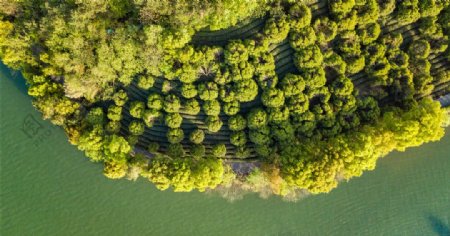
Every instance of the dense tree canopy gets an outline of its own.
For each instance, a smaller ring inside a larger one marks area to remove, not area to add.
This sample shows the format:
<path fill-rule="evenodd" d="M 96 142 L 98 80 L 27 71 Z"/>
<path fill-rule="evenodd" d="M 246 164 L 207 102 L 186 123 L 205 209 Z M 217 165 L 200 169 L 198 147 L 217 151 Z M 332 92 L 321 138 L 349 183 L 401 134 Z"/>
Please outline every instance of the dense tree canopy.
<path fill-rule="evenodd" d="M 242 189 L 262 192 L 267 190 L 280 195 L 294 194 L 300 190 L 315 193 L 327 192 L 337 186 L 339 179 L 349 179 L 375 167 L 377 159 L 394 150 L 402 151 L 406 148 L 437 140 L 443 135 L 443 126 L 449 116 L 432 100 L 449 93 L 449 73 L 450 2 L 430 0 L 328 0 L 314 5 L 288 0 L 208 0 L 202 1 L 142 0 L 124 1 L 115 0 L 81 1 L 7 1 L 0 2 L 0 59 L 10 68 L 21 70 L 28 83 L 28 94 L 34 98 L 33 105 L 55 124 L 63 127 L 70 141 L 95 162 L 103 162 L 105 176 L 112 179 L 146 177 L 160 189 L 172 188 L 176 191 L 207 190 L 239 183 Z"/>

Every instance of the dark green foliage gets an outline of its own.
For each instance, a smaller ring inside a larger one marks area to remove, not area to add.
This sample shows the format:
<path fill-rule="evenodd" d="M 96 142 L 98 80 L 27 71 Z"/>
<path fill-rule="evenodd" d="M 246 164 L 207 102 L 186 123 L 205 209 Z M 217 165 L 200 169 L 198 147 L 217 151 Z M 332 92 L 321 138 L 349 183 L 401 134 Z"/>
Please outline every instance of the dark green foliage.
<path fill-rule="evenodd" d="M 172 143 L 168 145 L 167 153 L 168 155 L 174 158 L 179 158 L 184 156 L 185 154 L 185 152 L 181 143 Z"/>
<path fill-rule="evenodd" d="M 195 144 L 194 146 L 193 144 L 190 150 L 190 154 L 194 157 L 199 158 L 204 156 L 206 151 L 205 146 L 201 144 Z"/>
<path fill-rule="evenodd" d="M 218 158 L 222 158 L 226 156 L 227 150 L 225 144 L 217 144 L 213 146 L 211 150 L 211 155 Z"/>
<path fill-rule="evenodd" d="M 267 125 L 268 121 L 267 113 L 262 109 L 260 108 L 255 108 L 257 109 L 252 109 L 248 115 L 247 116 L 247 123 L 249 128 L 252 129 L 258 129 Z"/>
<path fill-rule="evenodd" d="M 230 143 L 236 146 L 242 146 L 246 144 L 247 140 L 246 133 L 243 131 L 234 131 L 230 136 Z"/>
<path fill-rule="evenodd" d="M 148 145 L 147 150 L 147 151 L 153 154 L 157 153 L 159 151 L 160 145 L 156 142 L 152 142 Z"/>

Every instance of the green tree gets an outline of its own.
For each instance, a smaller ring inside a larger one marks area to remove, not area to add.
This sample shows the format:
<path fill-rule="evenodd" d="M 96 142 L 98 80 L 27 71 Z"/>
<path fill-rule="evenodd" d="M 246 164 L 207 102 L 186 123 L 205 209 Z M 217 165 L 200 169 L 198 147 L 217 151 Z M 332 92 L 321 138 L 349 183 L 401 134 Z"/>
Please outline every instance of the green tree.
<path fill-rule="evenodd" d="M 275 88 L 271 88 L 263 91 L 261 98 L 263 105 L 267 107 L 280 107 L 284 105 L 284 100 L 285 100 L 283 91 Z"/>
<path fill-rule="evenodd" d="M 200 111 L 200 106 L 199 102 L 195 99 L 193 99 L 195 98 L 187 100 L 184 104 L 184 112 L 185 112 L 190 115 L 197 115 Z"/>
<path fill-rule="evenodd" d="M 248 126 L 250 129 L 258 129 L 267 125 L 268 121 L 267 113 L 262 109 L 260 108 L 255 108 L 251 110 L 247 116 L 247 120 Z"/>
<path fill-rule="evenodd" d="M 246 144 L 247 140 L 246 133 L 243 131 L 234 131 L 230 136 L 230 143 L 236 146 L 242 146 Z"/>
<path fill-rule="evenodd" d="M 181 103 L 179 98 L 174 94 L 168 94 L 164 99 L 163 107 L 166 112 L 170 113 L 174 113 L 178 112 L 181 106 Z"/>
<path fill-rule="evenodd" d="M 137 118 L 142 118 L 144 113 L 145 107 L 145 106 L 144 102 L 138 101 L 134 101 L 130 103 L 130 108 L 129 112 L 132 117 Z"/>
<path fill-rule="evenodd" d="M 196 129 L 190 133 L 189 139 L 192 143 L 197 144 L 201 144 L 203 141 L 205 137 L 204 131 L 200 129 Z"/>
<path fill-rule="evenodd" d="M 183 117 L 178 113 L 170 113 L 165 116 L 165 123 L 168 127 L 173 129 L 178 128 L 181 126 L 183 119 Z"/>
<path fill-rule="evenodd" d="M 184 138 L 184 133 L 182 129 L 178 128 L 169 128 L 166 134 L 166 136 L 168 140 L 171 144 L 180 143 Z"/>
<path fill-rule="evenodd" d="M 226 156 L 227 150 L 225 144 L 221 143 L 222 144 L 217 144 L 213 145 L 211 151 L 211 155 L 218 158 L 222 158 Z"/>
<path fill-rule="evenodd" d="M 220 113 L 221 105 L 220 107 L 220 102 L 216 100 L 208 100 L 203 103 L 203 111 L 204 111 L 206 115 L 211 116 L 218 116 Z"/>
<path fill-rule="evenodd" d="M 139 78 L 138 76 L 138 81 L 137 83 L 138 87 L 144 90 L 148 90 L 153 87 L 153 86 L 155 82 L 155 78 L 152 76 L 140 76 Z"/>
<path fill-rule="evenodd" d="M 219 131 L 222 127 L 223 123 L 220 118 L 221 117 L 215 116 L 208 116 L 206 119 L 205 123 L 209 132 L 215 133 Z"/>
<path fill-rule="evenodd" d="M 147 107 L 151 109 L 160 110 L 163 108 L 163 100 L 162 96 L 156 93 L 151 93 L 148 98 L 147 101 Z"/>
<path fill-rule="evenodd" d="M 139 121 L 135 120 L 134 120 L 132 121 L 131 121 L 128 128 L 129 128 L 129 132 L 134 135 L 138 136 L 143 134 L 145 130 L 145 127 L 143 123 Z"/>

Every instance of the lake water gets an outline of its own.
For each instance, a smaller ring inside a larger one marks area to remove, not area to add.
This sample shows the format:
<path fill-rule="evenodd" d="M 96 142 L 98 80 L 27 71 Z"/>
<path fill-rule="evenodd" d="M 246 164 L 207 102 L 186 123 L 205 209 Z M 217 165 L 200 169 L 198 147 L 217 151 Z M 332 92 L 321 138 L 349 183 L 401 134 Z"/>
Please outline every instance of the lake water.
<path fill-rule="evenodd" d="M 231 203 L 217 196 L 198 193 L 175 193 L 168 191 L 162 192 L 143 179 L 133 182 L 124 180 L 114 181 L 103 178 L 101 165 L 91 163 L 73 146 L 69 144 L 62 129 L 40 119 L 40 114 L 32 107 L 30 98 L 26 94 L 24 82 L 18 74 L 12 75 L 10 70 L 0 64 L 1 134 L 0 147 L 1 163 L 0 196 L 1 202 L 0 235 L 450 235 L 450 134 L 437 143 L 432 143 L 400 153 L 394 153 L 379 161 L 377 169 L 341 185 L 330 193 L 309 197 L 295 203 L 283 201 L 275 196 L 265 200 L 253 195 L 248 195 L 242 200 Z M 30 124 L 35 128 L 31 131 L 22 128 Z"/>

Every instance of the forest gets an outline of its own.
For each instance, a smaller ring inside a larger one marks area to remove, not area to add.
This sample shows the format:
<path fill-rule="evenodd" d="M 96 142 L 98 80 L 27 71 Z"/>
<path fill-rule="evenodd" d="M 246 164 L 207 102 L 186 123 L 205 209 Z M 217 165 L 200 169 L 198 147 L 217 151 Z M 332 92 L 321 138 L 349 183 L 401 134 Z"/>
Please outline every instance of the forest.
<path fill-rule="evenodd" d="M 89 160 L 104 165 L 103 173 L 107 178 L 147 179 L 161 190 L 170 188 L 174 191 L 214 191 L 231 198 L 238 192 L 256 192 L 263 196 L 274 194 L 291 200 L 306 194 L 328 193 L 339 184 L 376 167 L 377 160 L 394 150 L 399 151 L 441 139 L 450 121 L 450 111 L 436 100 L 450 93 L 450 0 L 442 0 L 154 0 L 0 0 L 0 59 L 10 68 L 21 71 L 27 82 L 28 92 L 43 118 L 64 129 L 70 143 L 77 146 Z"/>

